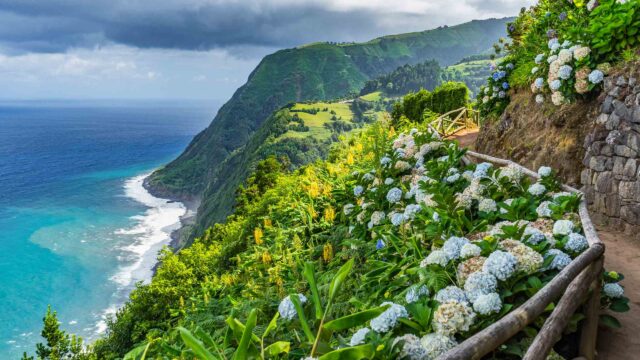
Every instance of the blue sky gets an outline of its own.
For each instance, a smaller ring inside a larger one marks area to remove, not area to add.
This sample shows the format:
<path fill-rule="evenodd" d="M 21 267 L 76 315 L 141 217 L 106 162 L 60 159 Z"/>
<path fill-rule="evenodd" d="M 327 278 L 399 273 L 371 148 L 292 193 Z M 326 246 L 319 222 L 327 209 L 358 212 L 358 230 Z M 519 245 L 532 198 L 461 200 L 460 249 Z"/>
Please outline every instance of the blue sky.
<path fill-rule="evenodd" d="M 381 35 L 424 30 L 447 24 L 455 24 L 471 20 L 515 15 L 521 7 L 531 5 L 534 0 L 406 0 L 402 1 L 372 0 L 113 0 L 1 0 L 0 8 L 0 99 L 85 98 L 178 98 L 226 99 L 241 85 L 263 56 L 276 50 L 315 41 L 364 41 Z"/>

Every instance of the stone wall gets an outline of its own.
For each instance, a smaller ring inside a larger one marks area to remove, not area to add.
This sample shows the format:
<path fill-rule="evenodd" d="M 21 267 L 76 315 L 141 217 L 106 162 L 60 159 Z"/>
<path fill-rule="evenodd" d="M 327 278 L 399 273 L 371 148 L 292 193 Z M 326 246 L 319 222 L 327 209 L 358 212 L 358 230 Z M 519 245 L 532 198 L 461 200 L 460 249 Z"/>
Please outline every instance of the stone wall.
<path fill-rule="evenodd" d="M 585 138 L 584 146 L 586 151 L 583 163 L 585 167 L 581 174 L 581 183 L 591 210 L 593 219 L 596 223 L 607 224 L 634 234 L 640 234 L 640 154 L 640 85 L 638 76 L 629 71 L 624 72 L 605 78 L 604 91 L 599 100 L 601 105 L 599 113 L 595 118 L 594 128 Z"/>

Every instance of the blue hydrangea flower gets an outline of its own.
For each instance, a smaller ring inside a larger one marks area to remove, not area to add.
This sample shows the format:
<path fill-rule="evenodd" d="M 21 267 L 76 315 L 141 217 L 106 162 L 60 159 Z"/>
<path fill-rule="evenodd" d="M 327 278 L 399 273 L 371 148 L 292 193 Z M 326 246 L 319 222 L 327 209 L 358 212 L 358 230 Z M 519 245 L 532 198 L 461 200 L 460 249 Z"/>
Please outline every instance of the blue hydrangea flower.
<path fill-rule="evenodd" d="M 432 216 L 432 220 L 435 222 L 439 222 L 440 221 L 440 217 L 438 213 L 436 212 L 434 212 Z"/>
<path fill-rule="evenodd" d="M 571 66 L 567 65 L 563 65 L 559 68 L 558 75 L 561 79 L 566 80 L 570 78 L 573 70 Z"/>
<path fill-rule="evenodd" d="M 546 166 L 541 166 L 538 170 L 537 172 L 539 176 L 543 177 L 547 177 L 551 175 L 552 174 L 552 170 L 550 167 Z"/>
<path fill-rule="evenodd" d="M 406 302 L 410 304 L 418 301 L 421 297 L 425 297 L 429 296 L 429 292 L 428 288 L 424 285 L 414 285 L 410 287 L 405 296 L 405 298 Z"/>
<path fill-rule="evenodd" d="M 393 184 L 394 180 L 393 178 L 386 178 L 384 182 L 386 184 L 384 185 L 389 185 Z"/>
<path fill-rule="evenodd" d="M 358 330 L 352 335 L 350 342 L 350 346 L 355 346 L 359 345 L 364 344 L 366 335 L 371 331 L 369 328 L 365 327 Z"/>
<path fill-rule="evenodd" d="M 624 294 L 624 290 L 620 284 L 616 283 L 608 283 L 603 286 L 603 292 L 604 292 L 606 296 L 613 298 L 619 298 L 623 296 Z"/>
<path fill-rule="evenodd" d="M 546 187 L 543 185 L 539 183 L 534 183 L 536 184 L 532 184 L 528 189 L 528 191 L 531 195 L 538 196 L 543 195 L 546 191 Z"/>
<path fill-rule="evenodd" d="M 470 243 L 470 241 L 463 237 L 456 237 L 454 236 L 445 241 L 441 250 L 445 253 L 450 260 L 454 260 L 459 258 L 461 249 L 465 245 Z"/>
<path fill-rule="evenodd" d="M 449 176 L 445 178 L 445 182 L 449 183 L 453 183 L 460 179 L 460 177 L 461 177 L 459 173 L 455 173 L 455 174 Z"/>
<path fill-rule="evenodd" d="M 545 54 L 538 54 L 535 58 L 535 60 L 534 60 L 536 64 L 541 64 L 545 57 Z"/>
<path fill-rule="evenodd" d="M 541 89 L 543 88 L 544 84 L 544 79 L 541 77 L 540 77 L 536 79 L 534 83 L 536 88 Z"/>
<path fill-rule="evenodd" d="M 402 190 L 396 187 L 390 189 L 387 194 L 386 197 L 387 201 L 388 201 L 393 204 L 397 203 L 401 200 L 402 196 Z"/>
<path fill-rule="evenodd" d="M 514 64 L 513 63 L 509 63 L 504 66 L 509 70 L 512 70 L 514 68 Z"/>
<path fill-rule="evenodd" d="M 379 250 L 383 249 L 385 246 L 385 244 L 383 240 L 382 239 L 378 239 L 376 245 L 376 249 Z"/>
<path fill-rule="evenodd" d="M 550 89 L 554 91 L 559 90 L 562 84 L 560 80 L 556 79 L 557 80 L 553 80 L 549 85 Z"/>
<path fill-rule="evenodd" d="M 422 345 L 419 338 L 415 335 L 409 333 L 402 336 L 398 337 L 393 340 L 393 344 L 394 346 L 400 342 L 402 346 L 402 349 L 400 353 L 400 357 L 404 359 L 413 360 L 424 360 L 429 358 L 427 351 Z"/>
<path fill-rule="evenodd" d="M 538 217 L 549 217 L 552 215 L 552 211 L 550 207 L 551 202 L 547 201 L 542 201 L 536 210 Z"/>
<path fill-rule="evenodd" d="M 358 197 L 359 196 L 361 196 L 364 191 L 364 187 L 359 185 L 354 188 L 354 195 Z"/>
<path fill-rule="evenodd" d="M 492 164 L 485 162 L 484 162 L 477 165 L 476 166 L 475 171 L 474 169 L 473 177 L 476 178 L 486 177 L 489 169 L 492 167 Z"/>
<path fill-rule="evenodd" d="M 384 311 L 384 312 L 377 317 L 371 320 L 370 325 L 372 330 L 376 331 L 378 333 L 385 333 L 389 331 L 394 328 L 397 324 L 399 319 L 408 317 L 408 314 L 405 308 L 401 305 L 390 302 L 384 302 L 380 306 L 389 305 L 391 306 Z"/>
<path fill-rule="evenodd" d="M 502 303 L 500 297 L 497 293 L 493 292 L 494 293 L 485 294 L 478 296 L 473 303 L 473 310 L 482 315 L 488 315 L 492 313 L 498 313 L 502 307 Z"/>
<path fill-rule="evenodd" d="M 503 82 L 502 87 L 502 88 L 506 90 L 510 88 L 508 87 L 510 87 L 508 82 Z"/>
<path fill-rule="evenodd" d="M 505 77 L 506 76 L 506 72 L 504 71 L 496 71 L 492 76 L 495 81 L 497 81 Z"/>
<path fill-rule="evenodd" d="M 506 97 L 506 93 L 503 91 L 499 91 L 498 96 L 500 98 L 504 98 Z"/>
<path fill-rule="evenodd" d="M 476 300 L 478 296 L 488 294 L 496 291 L 497 287 L 497 281 L 496 277 L 491 274 L 482 271 L 478 271 L 471 274 L 466 280 L 464 286 L 465 294 L 468 300 L 472 302 Z"/>
<path fill-rule="evenodd" d="M 559 40 L 557 38 L 553 38 L 548 41 L 548 48 L 553 50 L 554 46 L 556 46 L 556 44 L 559 48 Z"/>
<path fill-rule="evenodd" d="M 404 220 L 404 215 L 401 213 L 394 212 L 390 214 L 390 218 L 391 222 L 394 226 L 400 226 Z"/>
<path fill-rule="evenodd" d="M 558 19 L 561 21 L 562 21 L 566 20 L 567 16 L 567 13 L 566 12 L 562 12 L 558 15 Z"/>
<path fill-rule="evenodd" d="M 539 229 L 532 227 L 526 227 L 523 234 L 523 237 L 527 243 L 532 245 L 536 245 L 545 240 L 546 240 L 546 236 Z"/>
<path fill-rule="evenodd" d="M 604 78 L 604 73 L 601 71 L 596 69 L 591 72 L 588 77 L 590 82 L 594 84 L 598 84 L 602 82 Z"/>
<path fill-rule="evenodd" d="M 576 253 L 581 252 L 589 247 L 588 241 L 583 235 L 576 233 L 570 233 L 568 239 L 565 245 L 565 249 L 571 252 Z"/>
<path fill-rule="evenodd" d="M 297 314 L 295 307 L 293 303 L 290 298 L 290 295 L 284 298 L 278 306 L 278 310 L 280 314 L 280 317 L 286 320 L 292 320 Z M 301 304 L 306 303 L 307 299 L 303 294 L 297 294 Z"/>
<path fill-rule="evenodd" d="M 363 175 L 363 179 L 366 181 L 372 181 L 376 178 L 375 177 L 374 175 L 370 173 L 367 173 Z"/>
<path fill-rule="evenodd" d="M 552 260 L 547 269 L 552 269 L 561 270 L 568 265 L 571 261 L 570 256 L 560 250 L 556 249 L 549 249 L 545 255 L 545 258 L 550 256 L 554 256 L 553 260 Z"/>
<path fill-rule="evenodd" d="M 420 205 L 415 204 L 411 204 L 406 206 L 403 216 L 405 220 L 412 220 L 418 212 L 422 209 Z"/>
<path fill-rule="evenodd" d="M 445 302 L 453 301 L 466 304 L 468 301 L 464 291 L 458 287 L 454 286 L 448 286 L 438 291 L 434 298 L 437 301 L 442 304 L 447 303 Z"/>
<path fill-rule="evenodd" d="M 506 280 L 514 274 L 516 270 L 517 263 L 517 259 L 512 254 L 502 251 L 498 250 L 491 253 L 483 265 L 483 271 L 490 274 L 494 276 L 498 279 L 502 281 Z"/>
<path fill-rule="evenodd" d="M 387 165 L 391 163 L 392 159 L 386 156 L 382 158 L 381 157 L 380 164 L 383 165 Z"/>

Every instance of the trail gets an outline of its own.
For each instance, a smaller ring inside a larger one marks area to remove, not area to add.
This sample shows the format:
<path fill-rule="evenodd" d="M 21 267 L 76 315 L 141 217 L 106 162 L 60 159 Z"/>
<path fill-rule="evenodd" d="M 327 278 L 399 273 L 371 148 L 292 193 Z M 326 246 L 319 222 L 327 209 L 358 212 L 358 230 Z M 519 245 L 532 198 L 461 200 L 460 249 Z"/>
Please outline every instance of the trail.
<path fill-rule="evenodd" d="M 640 359 L 640 242 L 632 240 L 630 236 L 614 229 L 602 226 L 597 228 L 600 239 L 605 243 L 605 269 L 614 270 L 623 274 L 625 278 L 621 283 L 625 289 L 625 294 L 630 300 L 630 311 L 625 313 L 610 313 L 622 323 L 622 329 L 612 329 L 600 326 L 597 342 L 597 360 L 635 360 Z M 451 137 L 459 142 L 461 146 L 473 149 L 479 130 L 466 130 Z"/>

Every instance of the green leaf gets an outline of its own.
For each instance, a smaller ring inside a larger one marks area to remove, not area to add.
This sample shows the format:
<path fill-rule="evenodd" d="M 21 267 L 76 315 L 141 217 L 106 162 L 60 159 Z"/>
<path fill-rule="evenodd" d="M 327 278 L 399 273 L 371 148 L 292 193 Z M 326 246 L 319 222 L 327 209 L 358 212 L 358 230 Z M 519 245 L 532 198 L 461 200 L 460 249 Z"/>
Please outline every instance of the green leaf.
<path fill-rule="evenodd" d="M 272 344 L 265 348 L 265 354 L 270 357 L 278 355 L 284 353 L 288 353 L 290 350 L 290 343 L 285 341 L 279 341 Z"/>
<path fill-rule="evenodd" d="M 305 262 L 303 273 L 306 279 L 309 284 L 315 309 L 315 315 L 318 320 L 322 318 L 323 312 L 322 305 L 315 277 L 315 270 L 312 262 Z"/>
<path fill-rule="evenodd" d="M 345 279 L 351 270 L 354 262 L 352 258 L 342 266 L 334 277 L 330 285 L 329 290 L 329 302 L 332 303 L 336 296 L 339 292 L 343 284 Z"/>
<path fill-rule="evenodd" d="M 372 345 L 366 344 L 368 345 L 363 345 L 335 350 L 320 356 L 318 360 L 352 360 L 371 359 L 374 357 L 375 353 L 374 349 Z"/>
<path fill-rule="evenodd" d="M 538 290 L 542 288 L 542 282 L 538 277 L 534 276 L 528 278 L 528 282 L 531 287 L 536 290 Z"/>
<path fill-rule="evenodd" d="M 124 356 L 123 360 L 135 360 L 145 352 L 146 352 L 146 348 L 148 347 L 149 343 L 147 344 L 143 344 L 139 346 L 136 347 L 130 351 Z"/>
<path fill-rule="evenodd" d="M 601 314 L 599 319 L 601 323 L 605 326 L 612 328 L 621 328 L 622 325 L 620 323 L 616 318 L 610 315 L 605 314 Z"/>
<path fill-rule="evenodd" d="M 612 303 L 609 307 L 612 311 L 619 312 L 626 312 L 630 310 L 630 308 L 628 304 L 628 299 L 617 299 L 616 301 L 612 302 Z"/>
<path fill-rule="evenodd" d="M 298 296 L 296 293 L 289 295 L 289 297 L 294 305 L 300 321 L 303 330 L 309 342 L 314 343 L 315 337 L 312 332 L 308 323 Z"/>
<path fill-rule="evenodd" d="M 214 355 L 207 350 L 202 342 L 198 339 L 188 330 L 182 327 L 177 327 L 178 330 L 183 341 L 187 347 L 191 349 L 196 357 L 202 360 L 213 360 L 217 359 Z"/>
<path fill-rule="evenodd" d="M 386 310 L 390 305 L 386 305 L 384 306 L 378 307 L 364 311 L 352 314 L 330 321 L 324 324 L 323 328 L 334 331 L 339 331 L 349 329 L 354 327 L 359 326 L 372 319 L 376 317 Z"/>
<path fill-rule="evenodd" d="M 243 324 L 238 320 L 234 318 L 228 317 L 225 321 L 230 327 L 236 339 L 239 341 L 245 329 L 245 325 Z M 255 342 L 260 342 L 260 340 L 254 333 L 252 336 L 252 340 L 257 341 Z"/>
<path fill-rule="evenodd" d="M 252 332 L 256 324 L 257 320 L 257 316 L 256 309 L 252 309 L 247 319 L 244 331 L 241 338 L 240 342 L 236 351 L 233 358 L 235 360 L 246 360 L 249 347 L 250 346 L 253 333 Z"/>
<path fill-rule="evenodd" d="M 276 312 L 274 316 L 268 325 L 265 329 L 263 333 L 262 338 L 263 339 L 274 329 L 277 327 L 277 320 L 279 317 L 279 312 Z"/>

